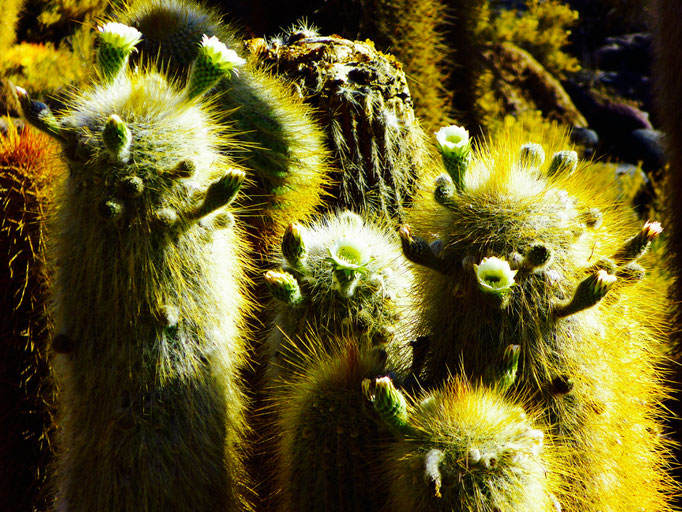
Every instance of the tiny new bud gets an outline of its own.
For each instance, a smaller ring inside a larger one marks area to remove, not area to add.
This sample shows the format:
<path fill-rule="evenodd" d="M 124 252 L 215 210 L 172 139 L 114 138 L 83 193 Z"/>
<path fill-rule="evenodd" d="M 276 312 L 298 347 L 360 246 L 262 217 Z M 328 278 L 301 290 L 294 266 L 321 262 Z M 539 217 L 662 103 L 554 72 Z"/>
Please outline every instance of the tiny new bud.
<path fill-rule="evenodd" d="M 130 158 L 130 150 L 132 138 L 131 132 L 124 121 L 116 114 L 109 115 L 109 117 L 102 132 L 102 140 L 105 147 L 111 156 L 112 160 L 127 164 Z"/>
<path fill-rule="evenodd" d="M 578 161 L 578 156 L 575 151 L 567 150 L 559 151 L 554 154 L 549 165 L 548 175 L 552 176 L 561 174 L 570 175 L 576 170 Z"/>
<path fill-rule="evenodd" d="M 528 143 L 521 146 L 519 159 L 521 164 L 524 168 L 537 168 L 544 162 L 545 158 L 544 150 L 540 144 L 532 143 Z"/>

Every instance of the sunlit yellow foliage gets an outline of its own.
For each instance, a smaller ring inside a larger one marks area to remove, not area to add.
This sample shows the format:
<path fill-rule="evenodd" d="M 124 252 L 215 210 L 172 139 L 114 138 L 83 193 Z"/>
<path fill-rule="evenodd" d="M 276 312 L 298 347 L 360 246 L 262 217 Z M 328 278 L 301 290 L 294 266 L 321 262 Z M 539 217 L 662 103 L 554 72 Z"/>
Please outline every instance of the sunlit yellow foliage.
<path fill-rule="evenodd" d="M 565 53 L 562 48 L 566 46 L 571 32 L 567 30 L 578 21 L 578 12 L 558 0 L 526 0 L 527 10 L 523 12 L 514 10 L 504 10 L 495 18 L 491 20 L 490 25 L 483 30 L 489 31 L 488 36 L 489 40 L 510 42 L 528 51 L 546 68 L 552 73 L 560 78 L 579 69 L 579 63 L 577 59 Z"/>

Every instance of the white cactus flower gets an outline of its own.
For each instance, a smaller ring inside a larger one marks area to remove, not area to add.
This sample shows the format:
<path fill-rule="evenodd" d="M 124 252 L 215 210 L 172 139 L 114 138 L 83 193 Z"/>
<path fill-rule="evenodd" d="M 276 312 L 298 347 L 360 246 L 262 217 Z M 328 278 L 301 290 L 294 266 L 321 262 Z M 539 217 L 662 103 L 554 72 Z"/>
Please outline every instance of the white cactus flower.
<path fill-rule="evenodd" d="M 203 35 L 201 44 L 203 53 L 216 65 L 224 69 L 231 69 L 243 66 L 246 62 L 246 60 L 242 58 L 233 50 L 229 48 L 215 36 L 208 37 L 207 35 Z"/>
<path fill-rule="evenodd" d="M 370 260 L 371 256 L 371 250 L 369 246 L 360 239 L 353 239 L 344 237 L 336 240 L 333 245 L 329 248 L 330 258 L 332 262 L 337 269 L 348 270 L 358 270 L 363 269 Z"/>
<path fill-rule="evenodd" d="M 135 45 L 139 42 L 142 36 L 141 32 L 134 28 L 117 22 L 108 22 L 96 29 L 100 32 L 100 36 L 103 43 L 122 50 L 131 51 Z"/>
<path fill-rule="evenodd" d="M 470 148 L 469 132 L 464 128 L 456 125 L 451 125 L 446 127 L 442 127 L 436 134 L 436 138 L 440 149 L 443 154 L 459 158 L 465 157 L 468 153 Z"/>
<path fill-rule="evenodd" d="M 494 257 L 487 257 L 482 260 L 479 265 L 474 265 L 474 270 L 481 290 L 486 293 L 501 295 L 509 292 L 511 288 L 515 283 L 514 278 L 517 272 L 516 270 L 512 270 L 508 262 L 504 260 Z"/>

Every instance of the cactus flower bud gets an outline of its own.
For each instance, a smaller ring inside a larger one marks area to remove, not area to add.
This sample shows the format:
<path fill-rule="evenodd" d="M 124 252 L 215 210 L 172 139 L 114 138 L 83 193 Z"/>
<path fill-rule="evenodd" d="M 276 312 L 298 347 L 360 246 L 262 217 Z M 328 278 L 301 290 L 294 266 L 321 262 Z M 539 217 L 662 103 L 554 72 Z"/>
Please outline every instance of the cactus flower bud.
<path fill-rule="evenodd" d="M 142 34 L 135 28 L 116 22 L 109 22 L 97 28 L 100 34 L 100 46 L 98 52 L 98 64 L 101 72 L 105 79 L 111 80 L 116 77 L 127 64 L 128 58 L 134 49 L 135 45 L 140 41 Z"/>
<path fill-rule="evenodd" d="M 302 261 L 306 259 L 307 253 L 302 234 L 302 225 L 295 223 L 293 223 L 288 225 L 283 236 L 281 247 L 283 255 L 289 263 L 295 268 L 301 265 Z"/>
<path fill-rule="evenodd" d="M 537 168 L 544 162 L 545 158 L 544 150 L 540 144 L 532 143 L 527 143 L 520 147 L 520 159 L 521 165 L 525 168 Z"/>
<path fill-rule="evenodd" d="M 299 284 L 294 276 L 287 272 L 267 271 L 264 276 L 267 287 L 275 298 L 283 302 L 293 305 L 300 304 L 304 299 L 301 293 Z"/>
<path fill-rule="evenodd" d="M 440 129 L 436 134 L 437 143 L 441 152 L 444 165 L 448 173 L 452 178 L 454 185 L 457 190 L 462 190 L 464 187 L 464 178 L 470 159 L 471 145 L 468 131 L 461 126 L 451 125 Z"/>
<path fill-rule="evenodd" d="M 127 163 L 130 157 L 130 149 L 132 138 L 131 132 L 124 121 L 117 114 L 113 114 L 109 116 L 102 132 L 102 140 L 106 148 L 111 156 L 112 160 L 123 163 Z"/>
<path fill-rule="evenodd" d="M 362 380 L 362 390 L 364 395 L 369 401 L 373 403 L 375 409 L 384 421 L 393 427 L 400 431 L 406 429 L 408 422 L 407 402 L 404 396 L 395 386 L 389 376 L 376 378 L 373 382 L 369 379 Z"/>
<path fill-rule="evenodd" d="M 210 37 L 204 35 L 202 40 L 200 49 L 197 57 L 193 64 L 187 89 L 187 95 L 191 98 L 202 94 L 214 86 L 221 78 L 230 76 L 230 72 L 238 73 L 238 68 L 245 64 L 246 61 L 214 36 Z"/>
<path fill-rule="evenodd" d="M 473 265 L 481 291 L 497 295 L 503 295 L 509 292 L 515 283 L 514 277 L 518 271 L 512 270 L 508 262 L 495 257 L 483 258 L 479 265 Z"/>
<path fill-rule="evenodd" d="M 551 176 L 562 174 L 570 175 L 576 170 L 578 161 L 578 156 L 576 152 L 571 150 L 566 150 L 562 151 L 559 151 L 554 154 L 550 163 L 548 171 L 548 175 Z"/>

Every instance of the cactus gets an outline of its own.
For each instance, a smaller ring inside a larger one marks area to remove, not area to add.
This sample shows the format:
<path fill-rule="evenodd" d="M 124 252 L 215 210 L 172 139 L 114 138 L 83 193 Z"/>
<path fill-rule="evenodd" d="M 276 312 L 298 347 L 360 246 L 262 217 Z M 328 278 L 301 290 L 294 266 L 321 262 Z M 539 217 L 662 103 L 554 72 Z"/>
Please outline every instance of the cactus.
<path fill-rule="evenodd" d="M 322 124 L 326 128 L 336 162 L 344 174 L 332 190 L 333 198 L 327 202 L 328 208 L 341 207 L 391 220 L 402 219 L 405 207 L 411 203 L 415 188 L 431 161 L 425 135 L 415 116 L 406 77 L 399 63 L 392 57 L 377 51 L 370 42 L 351 41 L 337 36 L 323 37 L 304 26 L 292 27 L 284 36 L 270 40 L 261 39 L 250 41 L 249 46 L 260 62 L 271 66 L 296 84 L 304 97 L 314 107 Z"/>
<path fill-rule="evenodd" d="M 243 206 L 247 213 L 246 219 L 253 228 L 254 240 L 258 254 L 270 249 L 271 241 L 279 239 L 290 219 L 306 219 L 319 206 L 323 186 L 328 180 L 327 152 L 323 144 L 323 135 L 313 121 L 309 110 L 282 81 L 247 63 L 237 75 L 216 84 L 219 122 L 235 131 L 235 141 L 223 150 L 232 158 L 241 161 L 249 171 L 249 180 L 244 189 Z M 153 61 L 158 58 L 173 73 L 185 78 L 192 62 L 196 58 L 199 43 L 204 35 L 217 37 L 239 55 L 242 50 L 240 41 L 231 27 L 222 21 L 217 13 L 188 0 L 144 0 L 130 5 L 116 16 L 120 21 L 140 30 L 143 35 L 141 60 Z"/>
<path fill-rule="evenodd" d="M 413 336 L 408 313 L 412 305 L 412 275 L 407 262 L 400 253 L 399 241 L 393 230 L 385 224 L 365 221 L 357 214 L 346 211 L 335 215 L 330 215 L 306 227 L 299 224 L 291 224 L 283 236 L 280 261 L 281 269 L 268 271 L 265 275 L 266 284 L 276 300 L 274 322 L 268 340 L 271 378 L 280 374 L 286 374 L 300 367 L 308 349 L 304 340 L 313 332 L 355 338 L 363 349 L 373 348 L 387 350 L 391 369 L 404 368 L 407 361 L 407 343 Z"/>
<path fill-rule="evenodd" d="M 241 331 L 248 302 L 242 287 L 244 242 L 232 216 L 225 208 L 236 194 L 245 174 L 219 151 L 229 138 L 214 121 L 216 114 L 195 87 L 179 89 L 163 75 L 151 70 L 129 72 L 124 65 L 140 34 L 112 23 L 102 27 L 99 62 L 102 81 L 73 99 L 59 118 L 18 88 L 26 118 L 61 142 L 70 173 L 59 195 L 55 223 L 53 260 L 57 267 L 54 289 L 56 333 L 53 343 L 56 377 L 60 387 L 59 414 L 62 429 L 55 481 L 59 509 L 71 512 L 130 510 L 240 510 L 248 507 L 242 452 L 244 398 L 237 370 L 246 360 Z M 225 67 L 226 48 L 207 41 L 198 51 L 206 58 L 197 61 L 190 83 L 196 83 Z M 203 81 L 205 92 L 215 84 L 210 78 Z M 116 52 L 106 45 L 119 45 Z"/>
<path fill-rule="evenodd" d="M 402 429 L 403 435 L 386 450 L 386 478 L 390 485 L 390 496 L 387 509 L 403 512 L 418 510 L 478 512 L 496 510 L 509 512 L 532 511 L 556 512 L 556 494 L 560 489 L 561 458 L 551 443 L 546 440 L 543 431 L 534 426 L 535 422 L 514 401 L 484 387 L 474 387 L 457 378 L 443 389 L 426 395 L 414 406 L 408 409 L 407 428 Z"/>
<path fill-rule="evenodd" d="M 0 287 L 2 294 L 0 329 L 0 360 L 3 385 L 0 394 L 1 411 L 5 432 L 0 449 L 0 466 L 16 469 L 7 473 L 0 486 L 0 495 L 5 508 L 18 512 L 47 509 L 45 488 L 47 467 L 53 453 L 54 431 L 53 417 L 54 389 L 49 378 L 48 342 L 52 325 L 47 313 L 48 270 L 45 263 L 46 235 L 46 217 L 55 187 L 65 170 L 58 158 L 59 146 L 47 136 L 27 126 L 19 133 L 10 122 L 7 135 L 0 135 L 0 198 L 3 214 L 0 224 L 0 253 L 3 259 Z"/>
<path fill-rule="evenodd" d="M 307 342 L 312 351 L 302 357 L 304 361 L 296 375 L 290 376 L 282 387 L 274 405 L 282 404 L 276 423 L 276 470 L 274 474 L 278 487 L 276 510 L 283 512 L 303 510 L 314 512 L 338 512 L 354 510 L 382 511 L 388 497 L 387 486 L 382 476 L 383 449 L 395 440 L 395 431 L 377 415 L 372 404 L 363 397 L 363 381 L 386 373 L 386 360 L 376 351 L 359 350 L 357 339 L 332 337 L 321 339 L 312 336 Z"/>
<path fill-rule="evenodd" d="M 569 492 L 558 495 L 564 510 L 666 510 L 667 483 L 664 469 L 666 449 L 660 435 L 660 400 L 664 391 L 660 376 L 661 317 L 665 308 L 660 296 L 646 286 L 642 256 L 661 229 L 659 223 L 648 223 L 632 235 L 629 211 L 613 203 L 601 178 L 591 173 L 589 165 L 576 165 L 574 153 L 551 151 L 554 156 L 545 163 L 541 144 L 522 145 L 518 133 L 474 151 L 462 180 L 456 173 L 444 174 L 436 180 L 436 191 L 422 195 L 412 211 L 411 225 L 400 229 L 405 255 L 421 265 L 417 277 L 421 306 L 421 327 L 430 336 L 430 351 L 423 376 L 428 385 L 438 385 L 461 369 L 472 379 L 483 378 L 491 365 L 502 359 L 509 344 L 521 347 L 516 387 L 528 391 L 559 440 L 572 453 L 565 481 Z M 546 134 L 553 146 L 565 144 L 558 133 Z M 415 230 L 438 237 L 431 245 L 417 235 Z"/>

